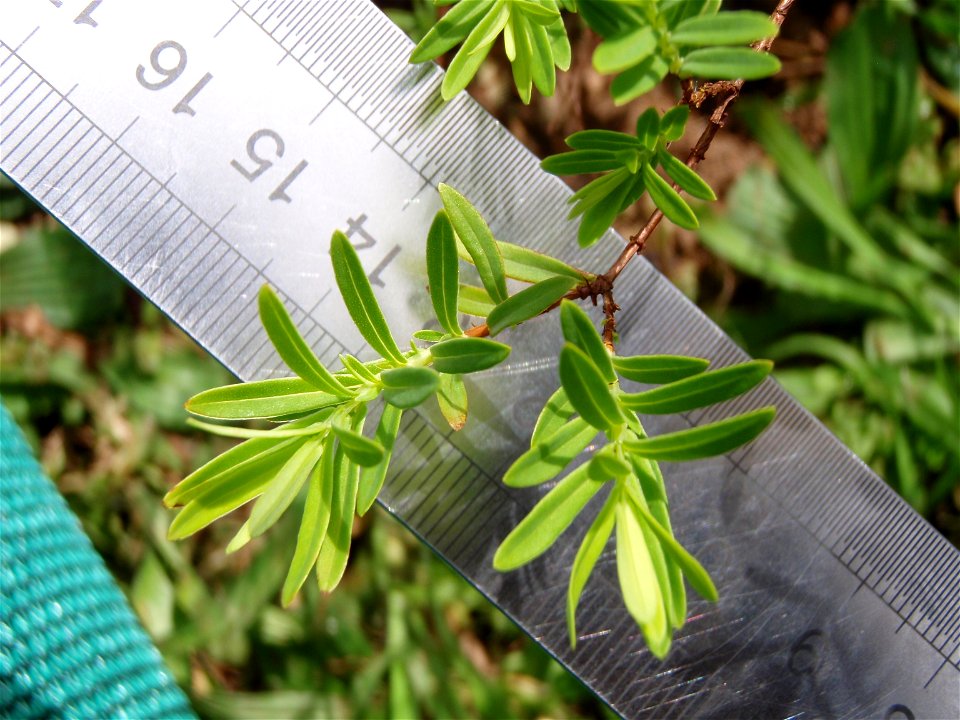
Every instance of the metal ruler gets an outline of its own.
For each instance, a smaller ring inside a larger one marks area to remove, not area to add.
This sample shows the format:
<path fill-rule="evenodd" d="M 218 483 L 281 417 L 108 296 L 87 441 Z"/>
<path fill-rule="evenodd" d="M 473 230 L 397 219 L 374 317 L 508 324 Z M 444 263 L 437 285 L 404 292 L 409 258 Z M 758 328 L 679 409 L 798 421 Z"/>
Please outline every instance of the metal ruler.
<path fill-rule="evenodd" d="M 356 244 L 399 338 L 431 316 L 424 286 L 423 238 L 439 201 L 434 187 L 442 180 L 458 188 L 481 209 L 500 238 L 544 250 L 587 267 L 603 267 L 621 241 L 612 232 L 585 258 L 575 250 L 575 227 L 564 220 L 567 188 L 538 170 L 537 160 L 465 94 L 444 106 L 439 97 L 440 69 L 406 64 L 411 44 L 368 0 L 5 0 L 0 23 L 0 162 L 3 170 L 235 373 L 246 380 L 283 372 L 256 320 L 255 295 L 264 281 L 278 288 L 322 359 L 332 362 L 340 351 L 365 352 L 333 286 L 327 248 L 332 229 L 344 228 Z M 494 548 L 543 491 L 505 489 L 498 476 L 523 447 L 539 407 L 556 385 L 557 320 L 546 316 L 511 334 L 514 352 L 507 363 L 472 383 L 469 429 L 454 435 L 431 410 L 407 414 L 383 502 L 393 513 L 622 715 L 670 717 L 826 717 L 943 718 L 960 716 L 960 555 L 773 381 L 724 407 L 649 422 L 654 433 L 684 427 L 764 404 L 778 406 L 778 420 L 757 442 L 724 458 L 665 467 L 678 537 L 712 572 L 722 596 L 717 606 L 693 600 L 689 619 L 664 664 L 650 657 L 618 596 L 612 551 L 603 557 L 581 603 L 579 648 L 569 650 L 563 612 L 567 575 L 583 524 L 571 528 L 554 550 L 524 570 L 500 575 L 490 567 Z M 638 261 L 618 282 L 622 352 L 691 352 L 723 365 L 743 359 L 744 353 L 648 264 Z"/>

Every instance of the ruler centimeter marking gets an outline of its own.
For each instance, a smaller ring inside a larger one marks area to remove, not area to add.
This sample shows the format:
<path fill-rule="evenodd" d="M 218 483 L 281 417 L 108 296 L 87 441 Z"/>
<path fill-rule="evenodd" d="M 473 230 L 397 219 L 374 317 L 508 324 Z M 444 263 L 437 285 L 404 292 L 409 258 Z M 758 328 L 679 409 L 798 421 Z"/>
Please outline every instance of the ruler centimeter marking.
<path fill-rule="evenodd" d="M 692 602 L 692 615 L 665 666 L 650 661 L 627 614 L 618 607 L 611 553 L 604 555 L 583 600 L 581 649 L 569 652 L 562 610 L 566 576 L 576 545 L 570 540 L 533 568 L 505 576 L 492 572 L 489 561 L 496 543 L 537 498 L 501 486 L 495 479 L 523 442 L 503 429 L 526 426 L 556 382 L 542 336 L 554 331 L 541 324 L 518 337 L 514 356 L 523 359 L 474 390 L 470 438 L 452 434 L 433 417 L 406 414 L 385 504 L 621 713 L 630 716 L 651 708 L 666 716 L 805 711 L 857 714 L 908 712 L 921 715 L 956 709 L 960 658 L 960 562 L 956 552 L 775 385 L 767 382 L 747 399 L 664 422 L 663 428 L 685 426 L 771 402 L 781 408 L 777 424 L 751 447 L 694 468 L 666 468 L 680 539 L 705 559 L 724 595 L 718 608 Z M 3 168 L 243 378 L 276 374 L 279 364 L 259 331 L 252 297 L 265 278 L 276 285 L 325 362 L 355 343 L 335 321 L 327 269 L 293 272 L 244 240 L 241 216 L 254 204 L 250 193 L 235 193 L 218 207 L 200 202 L 198 181 L 223 182 L 222 174 L 203 175 L 187 164 L 164 168 L 145 150 L 142 119 L 155 132 L 170 117 L 153 107 L 124 117 L 119 99 L 85 95 L 98 79 L 92 66 L 72 80 L 50 80 L 65 71 L 36 44 L 67 37 L 53 15 L 24 2 L 20 35 L 3 35 L 1 68 L 13 64 L 0 83 L 0 149 Z M 441 179 L 453 183 L 483 208 L 498 235 L 571 259 L 573 228 L 559 220 L 568 190 L 536 170 L 536 160 L 465 95 L 444 106 L 436 96 L 441 74 L 434 68 L 406 66 L 410 43 L 367 2 L 235 3 L 221 0 L 197 11 L 180 1 L 153 13 L 210 25 L 205 40 L 194 33 L 182 59 L 190 71 L 222 54 L 237 59 L 236 33 L 244 33 L 243 51 L 259 58 L 250 86 L 265 82 L 314 93 L 285 70 L 291 59 L 321 91 L 302 126 L 317 129 L 338 113 L 348 119 L 337 126 L 356 160 L 338 159 L 333 168 L 353 181 L 371 180 L 358 169 L 363 133 L 369 134 L 369 162 L 386 171 L 396 162 L 409 169 L 401 201 L 392 208 L 371 199 L 390 187 L 387 175 L 361 189 L 363 211 L 297 206 L 295 221 L 316 213 L 321 234 L 348 224 L 373 247 L 385 230 L 362 225 L 387 215 L 420 234 L 438 202 L 424 190 Z M 632 268 L 621 321 L 625 351 L 698 352 L 722 365 L 742 359 L 742 353 L 648 265 Z M 114 20 L 142 42 L 135 51 L 121 43 L 114 50 L 127 78 L 167 36 L 110 4 L 93 3 L 77 17 L 99 33 Z M 229 79 L 231 68 L 219 63 L 181 100 L 194 120 L 212 112 L 207 88 Z M 393 269 L 398 250 L 417 240 L 400 240 L 377 266 L 391 294 L 412 282 Z M 850 649 L 870 657 L 873 673 L 844 688 L 831 674 L 850 680 Z M 306 183 L 319 161 L 313 157 L 299 161 Z M 284 98 L 273 122 L 279 124 L 295 108 Z M 328 285 L 310 296 L 300 290 L 306 280 Z M 852 632 L 848 613 L 861 613 L 865 625 Z M 303 202 L 288 195 L 289 184 L 274 192 L 284 202 Z M 174 148 L 182 138 L 173 132 L 160 143 Z M 175 96 L 203 73 L 185 77 Z M 497 407 L 497 396 L 513 398 L 509 408 Z M 891 670 L 909 659 L 913 673 Z M 113 138 L 97 116 L 116 128 Z M 574 261 L 592 268 L 595 257 Z M 879 636 L 864 640 L 863 627 Z"/>

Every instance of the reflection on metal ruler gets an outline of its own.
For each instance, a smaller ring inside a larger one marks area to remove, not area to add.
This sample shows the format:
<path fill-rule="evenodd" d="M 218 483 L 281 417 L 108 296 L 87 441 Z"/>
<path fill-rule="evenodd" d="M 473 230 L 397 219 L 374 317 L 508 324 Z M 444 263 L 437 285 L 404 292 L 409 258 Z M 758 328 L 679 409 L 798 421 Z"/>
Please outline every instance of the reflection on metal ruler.
<path fill-rule="evenodd" d="M 422 239 L 439 202 L 433 187 L 441 180 L 458 188 L 484 212 L 498 236 L 571 259 L 576 229 L 563 219 L 569 190 L 538 170 L 536 159 L 466 95 L 444 106 L 439 98 L 440 69 L 406 64 L 411 43 L 366 0 L 230 1 L 18 0 L 7 7 L 0 35 L 0 162 L 3 170 L 239 376 L 249 380 L 282 372 L 256 320 L 256 290 L 265 281 L 279 289 L 323 361 L 364 348 L 332 288 L 326 244 L 333 228 L 344 228 L 355 242 L 399 336 L 418 327 L 429 311 L 422 289 Z M 472 391 L 469 430 L 453 435 L 432 413 L 408 414 L 383 501 L 387 507 L 624 716 L 953 717 L 960 715 L 960 555 L 772 381 L 725 407 L 650 422 L 657 433 L 773 402 L 779 420 L 757 442 L 724 458 L 665 468 L 678 536 L 710 569 L 722 594 L 718 606 L 693 601 L 690 618 L 663 665 L 650 658 L 618 597 L 611 555 L 604 556 L 582 602 L 579 649 L 569 650 L 564 623 L 565 583 L 581 524 L 544 558 L 524 570 L 502 576 L 491 569 L 492 550 L 537 500 L 537 493 L 501 487 L 498 473 L 520 450 L 539 408 L 556 384 L 556 321 L 544 317 L 512 335 L 515 350 L 506 366 L 479 379 Z M 739 360 L 744 354 L 649 265 L 636 262 L 618 286 L 624 311 L 619 324 L 624 352 L 685 352 L 709 357 L 719 366 Z M 599 267 L 618 241 L 612 233 L 577 264 Z"/>

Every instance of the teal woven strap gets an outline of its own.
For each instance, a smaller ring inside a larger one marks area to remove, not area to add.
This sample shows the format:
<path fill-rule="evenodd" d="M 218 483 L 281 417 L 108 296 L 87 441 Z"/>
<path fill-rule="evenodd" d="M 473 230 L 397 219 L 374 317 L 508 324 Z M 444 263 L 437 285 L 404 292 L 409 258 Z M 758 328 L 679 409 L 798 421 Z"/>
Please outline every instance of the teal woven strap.
<path fill-rule="evenodd" d="M 187 700 L 167 672 L 160 655 L 138 623 L 127 602 L 62 497 L 44 475 L 14 421 L 0 403 L 0 631 L 0 718 L 194 718 Z"/>

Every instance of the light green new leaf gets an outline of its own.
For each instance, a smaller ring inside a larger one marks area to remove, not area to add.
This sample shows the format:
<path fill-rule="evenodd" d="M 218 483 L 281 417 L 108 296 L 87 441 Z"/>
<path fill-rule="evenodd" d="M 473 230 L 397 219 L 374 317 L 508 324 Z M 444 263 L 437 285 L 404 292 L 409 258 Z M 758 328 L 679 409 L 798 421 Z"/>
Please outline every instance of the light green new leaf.
<path fill-rule="evenodd" d="M 560 14 L 555 4 L 537 2 L 536 0 L 512 0 L 515 11 L 521 12 L 530 20 L 542 25 L 549 25 L 560 18 Z"/>
<path fill-rule="evenodd" d="M 650 529 L 660 542 L 662 548 L 679 566 L 693 588 L 706 600 L 713 602 L 718 601 L 718 592 L 709 575 L 699 562 L 693 557 L 653 515 L 643 502 L 641 498 L 631 495 L 630 500 L 632 506 L 642 520 Z"/>
<path fill-rule="evenodd" d="M 306 500 L 293 558 L 283 586 L 281 598 L 283 606 L 289 606 L 315 564 L 330 520 L 334 481 L 333 473 L 334 463 L 333 440 L 329 436 L 324 444 L 320 462 L 316 464 L 310 476 Z"/>
<path fill-rule="evenodd" d="M 207 423 L 189 417 L 185 423 L 190 426 L 207 432 L 211 434 L 227 437 L 242 439 L 265 438 L 287 438 L 313 435 L 325 431 L 325 426 L 320 418 L 312 426 L 300 428 L 277 427 L 267 430 L 254 429 Z"/>
<path fill-rule="evenodd" d="M 530 44 L 532 56 L 532 66 L 531 71 L 533 83 L 544 96 L 552 96 L 556 86 L 556 77 L 553 52 L 551 40 L 547 29 L 544 25 L 537 22 L 527 22 Z"/>
<path fill-rule="evenodd" d="M 610 90 L 616 105 L 622 105 L 642 95 L 658 85 L 666 75 L 669 69 L 668 62 L 655 53 L 645 60 L 621 73 L 614 78 L 611 84 Z"/>
<path fill-rule="evenodd" d="M 705 15 L 689 18 L 679 23 L 670 33 L 670 40 L 677 45 L 706 46 L 727 45 L 737 45 L 751 43 L 777 35 L 778 28 L 765 13 L 754 11 L 729 11 L 711 15 Z"/>
<path fill-rule="evenodd" d="M 386 451 L 379 443 L 367 438 L 358 432 L 334 425 L 331 429 L 340 442 L 340 446 L 349 459 L 359 466 L 364 468 L 376 466 L 383 460 Z"/>
<path fill-rule="evenodd" d="M 314 386 L 300 378 L 279 378 L 231 385 L 214 388 L 199 393 L 188 400 L 185 405 L 186 410 L 195 415 L 211 418 L 229 420 L 254 419 L 268 419 L 310 412 L 343 403 L 344 398 L 317 390 Z"/>
<path fill-rule="evenodd" d="M 668 635 L 665 607 L 648 547 L 634 504 L 630 502 L 624 493 L 619 493 L 616 509 L 617 560 L 618 577 L 624 601 L 628 610 L 643 631 L 652 652 L 659 657 L 663 657 L 663 638 Z"/>
<path fill-rule="evenodd" d="M 555 66 L 561 70 L 565 71 L 569 69 L 572 57 L 571 47 L 564 23 L 562 18 L 560 18 L 546 27 L 550 40 Z"/>
<path fill-rule="evenodd" d="M 528 23 L 520 13 L 513 13 L 507 26 L 511 28 L 511 34 L 513 41 L 514 56 L 511 62 L 511 67 L 515 85 L 523 104 L 529 104 L 532 95 L 533 75 L 533 44 Z"/>
<path fill-rule="evenodd" d="M 449 219 L 457 235 L 469 253 L 480 276 L 483 286 L 492 299 L 499 303 L 507 298 L 506 278 L 501 254 L 490 230 L 478 211 L 459 193 L 449 186 L 441 183 L 439 187 L 440 196 Z"/>
<path fill-rule="evenodd" d="M 681 197 L 650 165 L 646 164 L 643 168 L 643 176 L 646 187 L 654 203 L 663 213 L 667 218 L 679 226 L 688 229 L 694 229 L 698 227 L 699 223 L 691 208 Z"/>
<path fill-rule="evenodd" d="M 606 546 L 615 524 L 616 491 L 610 495 L 587 532 L 575 557 L 571 570 L 567 596 L 567 621 L 571 647 L 576 648 L 577 637 L 575 618 L 577 605 L 591 573 L 596 563 Z"/>
<path fill-rule="evenodd" d="M 349 461 L 342 452 L 337 451 L 335 455 L 334 474 L 334 486 L 331 504 L 331 515 L 326 535 L 317 558 L 316 569 L 319 589 L 324 592 L 331 592 L 339 583 L 345 570 L 349 554 L 359 478 L 358 467 Z"/>
<path fill-rule="evenodd" d="M 440 341 L 445 337 L 444 333 L 432 330 L 423 329 L 413 333 L 413 338 L 427 342 L 435 343 Z"/>
<path fill-rule="evenodd" d="M 481 2 L 460 2 L 443 16 L 420 41 L 413 51 L 409 59 L 409 63 L 420 63 L 433 59 L 446 52 L 462 41 L 468 34 L 488 8 L 488 4 Z"/>
<path fill-rule="evenodd" d="M 289 444 L 273 453 L 261 455 L 257 459 L 219 475 L 214 479 L 204 483 L 185 501 L 185 506 L 175 517 L 168 530 L 168 539 L 178 540 L 189 536 L 226 514 L 245 504 L 262 493 L 272 480 L 279 464 L 284 462 L 300 448 L 306 440 L 289 440 Z"/>
<path fill-rule="evenodd" d="M 249 520 L 249 533 L 252 538 L 258 537 L 273 525 L 294 500 L 313 466 L 318 462 L 321 448 L 321 441 L 312 440 L 307 442 L 296 451 L 274 476 L 269 485 L 254 505 Z"/>
<path fill-rule="evenodd" d="M 318 389 L 343 398 L 350 397 L 353 393 L 342 385 L 321 363 L 297 329 L 281 300 L 269 285 L 262 285 L 258 297 L 259 316 L 268 336 L 284 363 L 300 377 Z"/>
<path fill-rule="evenodd" d="M 692 51 L 683 57 L 679 74 L 682 78 L 696 76 L 704 79 L 721 80 L 734 80 L 739 79 L 752 80 L 770 76 L 778 73 L 782 65 L 777 57 L 768 53 L 761 53 L 748 48 L 709 47 Z"/>
<path fill-rule="evenodd" d="M 690 111 L 688 105 L 678 105 L 673 107 L 664 113 L 660 121 L 660 132 L 665 140 L 671 142 L 680 139 L 683 135 Z"/>
<path fill-rule="evenodd" d="M 599 72 L 605 74 L 620 72 L 636 65 L 644 61 L 653 53 L 657 46 L 657 37 L 652 27 L 648 25 L 642 25 L 627 33 L 604 40 L 596 49 L 593 55 L 593 66 Z"/>
<path fill-rule="evenodd" d="M 607 383 L 612 383 L 617 380 L 610 354 L 593 322 L 584 310 L 572 301 L 563 300 L 560 307 L 560 319 L 562 332 L 565 340 L 577 346 L 588 355 L 600 371 Z"/>
<path fill-rule="evenodd" d="M 429 288 L 434 311 L 441 326 L 449 333 L 455 335 L 462 335 L 457 316 L 457 310 L 459 295 L 459 263 L 455 238 L 453 228 L 444 211 L 439 211 L 435 217 L 427 236 L 426 245 L 426 258 Z"/>
<path fill-rule="evenodd" d="M 531 561 L 546 551 L 569 526 L 580 512 L 604 484 L 589 477 L 587 465 L 582 465 L 570 473 L 543 497 L 523 520 L 511 531 L 498 548 L 493 559 L 493 567 L 500 571 L 513 570 Z"/>
<path fill-rule="evenodd" d="M 571 343 L 567 343 L 561 351 L 559 361 L 559 373 L 561 382 L 571 403 L 583 419 L 598 429 L 608 431 L 626 421 L 618 403 L 611 392 L 609 385 L 596 365 L 587 354 Z"/>
<path fill-rule="evenodd" d="M 486 14 L 474 27 L 449 65 L 441 85 L 441 95 L 444 100 L 449 100 L 466 87 L 474 76 L 488 53 L 497 35 L 502 31 L 510 16 L 509 6 L 502 0 L 497 0 L 491 5 L 486 5 Z"/>
<path fill-rule="evenodd" d="M 676 381 L 645 392 L 620 395 L 620 400 L 624 407 L 643 414 L 665 414 L 680 413 L 718 403 L 737 396 L 751 389 L 761 382 L 772 370 L 773 365 L 770 361 L 754 360 Z"/>
<path fill-rule="evenodd" d="M 366 383 L 375 383 L 379 381 L 375 373 L 366 365 L 353 356 L 348 354 L 340 354 L 339 357 L 345 369 L 355 377 L 359 382 Z"/>
<path fill-rule="evenodd" d="M 430 352 L 433 358 L 433 366 L 438 372 L 452 374 L 464 374 L 481 371 L 497 365 L 508 357 L 510 353 L 510 347 L 501 343 L 486 338 L 462 337 L 443 341 L 431 347 Z"/>
<path fill-rule="evenodd" d="M 466 388 L 460 375 L 454 374 L 442 374 L 437 392 L 437 397 L 439 409 L 451 428 L 455 431 L 461 430 L 465 425 L 467 418 L 468 400 Z"/>
<path fill-rule="evenodd" d="M 620 132 L 602 129 L 589 129 L 576 132 L 566 138 L 565 142 L 571 148 L 577 150 L 609 151 L 614 152 L 626 149 L 638 149 L 643 146 L 636 137 Z"/>
<path fill-rule="evenodd" d="M 495 303 L 484 288 L 468 285 L 461 284 L 459 289 L 458 310 L 463 313 L 478 317 L 487 317 L 490 311 L 495 307 Z"/>
<path fill-rule="evenodd" d="M 551 436 L 571 419 L 575 412 L 573 406 L 570 402 L 562 386 L 553 393 L 544 406 L 535 424 L 530 443 L 531 448 L 539 444 Z"/>
<path fill-rule="evenodd" d="M 617 372 L 625 378 L 636 382 L 653 384 L 658 383 L 670 383 L 703 372 L 710 364 L 709 360 L 695 357 L 668 355 L 643 355 L 641 356 L 613 356 L 612 361 L 613 365 Z"/>
<path fill-rule="evenodd" d="M 611 171 L 621 166 L 622 164 L 616 152 L 609 150 L 576 150 L 551 156 L 541 161 L 541 167 L 544 171 L 557 175 L 573 175 Z M 629 150 L 634 148 L 622 148 Z"/>
<path fill-rule="evenodd" d="M 391 333 L 355 250 L 346 236 L 341 231 L 335 231 L 331 240 L 331 257 L 336 281 L 349 313 L 361 335 L 374 350 L 397 365 L 405 364 L 405 360 Z"/>
<path fill-rule="evenodd" d="M 596 429 L 581 418 L 575 418 L 564 425 L 545 439 L 521 455 L 503 475 L 503 483 L 512 487 L 528 487 L 551 479 L 557 475 L 581 452 L 585 449 L 596 436 Z"/>
<path fill-rule="evenodd" d="M 654 460 L 673 461 L 689 461 L 724 454 L 755 439 L 774 419 L 776 412 L 774 407 L 766 407 L 727 419 L 702 426 L 649 438 L 625 442 L 624 446 L 631 453 Z"/>
<path fill-rule="evenodd" d="M 433 369 L 422 367 L 404 367 L 386 371 L 381 374 L 381 381 L 384 387 L 383 397 L 386 402 L 404 410 L 420 404 L 436 391 L 439 381 L 439 375 Z"/>
<path fill-rule="evenodd" d="M 358 514 L 362 516 L 369 510 L 379 493 L 383 485 L 396 438 L 398 434 L 403 410 L 389 404 L 385 404 L 375 434 L 376 441 L 384 450 L 382 458 L 376 465 L 365 467 L 360 471 L 358 492 L 356 504 Z"/>
<path fill-rule="evenodd" d="M 487 323 L 491 335 L 495 335 L 507 328 L 515 326 L 538 315 L 549 308 L 577 284 L 577 280 L 569 277 L 556 276 L 539 282 L 514 294 L 499 304 L 489 313 Z"/>
<path fill-rule="evenodd" d="M 692 169 L 665 149 L 661 149 L 656 156 L 667 175 L 682 189 L 693 197 L 708 201 L 715 201 L 716 197 L 714 192 L 706 182 Z"/>

